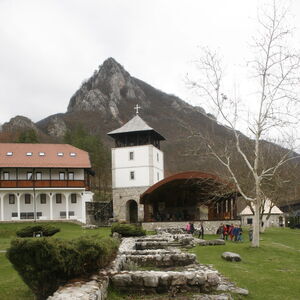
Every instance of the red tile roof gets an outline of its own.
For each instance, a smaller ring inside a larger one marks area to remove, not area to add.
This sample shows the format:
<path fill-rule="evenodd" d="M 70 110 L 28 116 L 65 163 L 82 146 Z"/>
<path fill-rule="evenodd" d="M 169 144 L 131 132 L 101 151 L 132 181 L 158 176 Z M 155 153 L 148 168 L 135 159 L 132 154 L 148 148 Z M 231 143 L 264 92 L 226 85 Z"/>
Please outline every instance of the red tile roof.
<path fill-rule="evenodd" d="M 91 165 L 88 152 L 67 144 L 35 144 L 13 143 L 0 143 L 0 167 L 24 167 L 47 168 L 91 168 Z M 12 151 L 12 155 L 8 155 L 6 154 Z M 32 153 L 32 155 L 28 157 L 27 153 Z M 59 157 L 58 153 L 63 153 L 63 155 Z M 40 155 L 40 153 L 44 153 L 45 155 Z"/>

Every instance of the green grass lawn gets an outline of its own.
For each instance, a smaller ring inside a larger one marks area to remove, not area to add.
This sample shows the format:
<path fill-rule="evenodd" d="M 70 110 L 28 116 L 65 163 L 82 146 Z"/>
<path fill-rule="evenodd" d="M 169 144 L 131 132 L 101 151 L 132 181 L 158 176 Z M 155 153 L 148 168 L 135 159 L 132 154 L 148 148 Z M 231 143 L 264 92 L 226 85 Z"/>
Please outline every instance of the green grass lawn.
<path fill-rule="evenodd" d="M 245 232 L 244 235 L 244 242 L 238 243 L 228 241 L 225 246 L 198 246 L 190 250 L 195 253 L 200 263 L 209 264 L 213 264 L 216 269 L 236 283 L 240 287 L 247 288 L 251 294 L 246 299 L 276 300 L 275 299 L 293 300 L 300 299 L 300 230 L 294 230 L 287 228 L 271 228 L 261 235 L 261 243 L 259 248 L 252 248 Z M 234 263 L 225 261 L 220 257 L 223 251 L 229 251 L 237 253 L 241 255 L 242 261 L 238 263 Z"/>
<path fill-rule="evenodd" d="M 251 248 L 245 231 L 244 236 L 245 241 L 241 243 L 236 243 L 228 241 L 225 246 L 197 246 L 189 251 L 196 253 L 200 263 L 211 264 L 224 275 L 241 287 L 249 289 L 250 295 L 246 298 L 250 300 L 255 299 L 267 300 L 271 299 L 300 300 L 300 230 L 293 230 L 286 228 L 273 228 L 267 230 L 261 237 L 261 248 Z M 6 258 L 4 253 L 0 253 L 0 299 L 10 300 L 15 299 L 25 300 L 30 299 L 34 299 L 33 295 Z M 89 230 L 83 229 L 78 225 L 71 223 L 50 223 L 61 228 L 61 232 L 53 236 L 65 239 L 71 239 L 79 236 L 90 235 L 108 236 L 110 233 L 110 228 L 101 228 L 93 230 Z M 0 224 L 0 250 L 8 249 L 11 239 L 15 237 L 15 232 L 20 228 L 30 223 L 12 223 L 10 224 Z M 225 251 L 232 251 L 240 254 L 242 258 L 242 262 L 236 263 L 232 263 L 222 260 L 220 256 Z M 143 299 L 140 297 L 130 297 L 111 291 L 109 299 L 119 300 L 124 299 Z M 217 237 L 215 235 L 205 236 L 210 239 Z"/>
<path fill-rule="evenodd" d="M 18 274 L 13 268 L 9 261 L 6 258 L 5 253 L 0 253 L 0 299 L 7 300 L 14 300 L 21 299 L 19 300 L 35 299 L 30 289 L 27 287 Z M 91 230 L 87 229 L 83 229 L 78 225 L 73 223 L 61 222 L 52 222 L 50 223 L 58 227 L 62 230 L 53 236 L 55 238 L 70 239 L 75 238 L 80 236 L 91 235 L 108 236 L 110 233 L 110 228 L 100 228 Z M 0 251 L 9 248 L 10 242 L 12 239 L 16 237 L 16 231 L 21 228 L 32 224 L 34 223 L 29 223 L 12 223 L 0 224 Z"/>

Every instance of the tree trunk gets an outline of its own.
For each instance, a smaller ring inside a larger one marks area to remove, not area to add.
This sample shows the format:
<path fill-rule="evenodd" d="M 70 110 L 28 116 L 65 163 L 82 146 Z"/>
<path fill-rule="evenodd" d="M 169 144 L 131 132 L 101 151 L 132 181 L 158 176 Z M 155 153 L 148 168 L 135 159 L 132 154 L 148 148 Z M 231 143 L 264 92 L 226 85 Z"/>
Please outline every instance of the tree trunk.
<path fill-rule="evenodd" d="M 254 209 L 254 214 L 253 231 L 252 247 L 259 247 L 260 226 L 260 204 L 261 200 L 258 196 L 255 202 Z"/>

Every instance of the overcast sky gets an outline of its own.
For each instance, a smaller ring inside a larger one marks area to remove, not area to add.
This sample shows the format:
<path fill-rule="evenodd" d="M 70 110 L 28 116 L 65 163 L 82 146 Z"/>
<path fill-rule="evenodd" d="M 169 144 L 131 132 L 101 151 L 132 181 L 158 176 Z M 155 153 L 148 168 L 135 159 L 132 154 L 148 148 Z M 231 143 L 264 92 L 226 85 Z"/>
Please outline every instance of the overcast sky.
<path fill-rule="evenodd" d="M 193 104 L 198 104 L 197 99 L 186 87 L 184 79 L 199 51 L 199 47 L 208 46 L 219 50 L 230 69 L 231 77 L 235 82 L 245 75 L 242 70 L 247 60 L 251 58 L 249 43 L 255 33 L 257 10 L 263 0 L 180 0 L 39 0 L 0 0 L 0 125 L 16 115 L 24 115 L 36 121 L 55 113 L 66 111 L 70 98 L 79 87 L 82 81 L 90 77 L 95 69 L 108 57 L 114 57 L 132 75 L 168 93 L 172 93 Z M 294 0 L 291 4 L 292 17 L 289 22 L 297 29 L 294 37 L 295 45 L 300 46 L 300 1 Z"/>

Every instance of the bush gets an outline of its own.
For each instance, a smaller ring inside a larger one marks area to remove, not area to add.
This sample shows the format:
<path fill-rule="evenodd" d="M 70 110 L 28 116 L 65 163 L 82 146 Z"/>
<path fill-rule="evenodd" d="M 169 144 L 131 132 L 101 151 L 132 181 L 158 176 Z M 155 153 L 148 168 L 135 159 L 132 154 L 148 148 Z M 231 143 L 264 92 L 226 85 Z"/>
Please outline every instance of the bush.
<path fill-rule="evenodd" d="M 38 299 L 45 299 L 56 291 L 60 285 L 64 284 L 71 278 L 87 276 L 101 268 L 105 267 L 112 259 L 116 254 L 118 247 L 118 242 L 110 238 L 101 238 L 90 236 L 67 241 L 58 239 L 48 239 L 44 238 L 36 239 L 16 239 L 11 242 L 11 246 L 8 250 L 6 255 L 23 280 L 32 290 Z"/>
<path fill-rule="evenodd" d="M 42 232 L 43 236 L 51 236 L 60 231 L 60 229 L 52 225 L 46 224 L 37 224 L 35 225 L 27 226 L 17 231 L 16 234 L 19 237 L 33 237 L 34 235 L 34 233 Z"/>
<path fill-rule="evenodd" d="M 142 236 L 146 235 L 146 231 L 140 226 L 138 226 L 131 224 L 126 224 L 114 223 L 111 228 L 111 232 L 113 233 L 116 232 L 120 234 L 125 237 L 136 236 Z"/>

